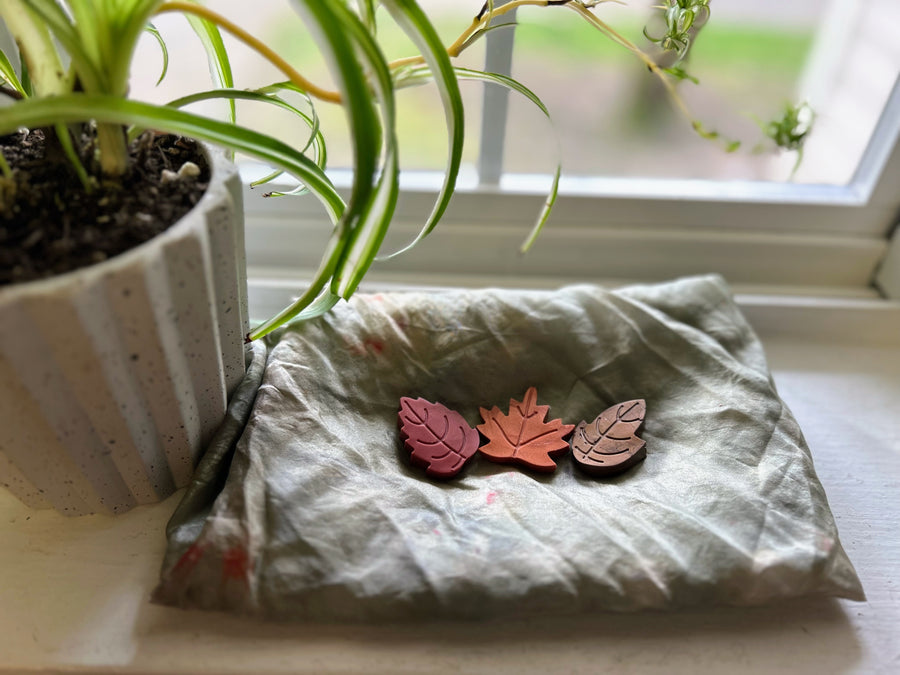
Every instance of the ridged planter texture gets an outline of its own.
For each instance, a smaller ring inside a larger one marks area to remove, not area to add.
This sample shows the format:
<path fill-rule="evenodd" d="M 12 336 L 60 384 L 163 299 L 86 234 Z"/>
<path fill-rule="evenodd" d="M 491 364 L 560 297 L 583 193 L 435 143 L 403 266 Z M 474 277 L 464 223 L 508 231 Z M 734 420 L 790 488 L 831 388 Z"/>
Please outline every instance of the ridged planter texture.
<path fill-rule="evenodd" d="M 211 185 L 195 208 L 165 232 L 131 251 L 99 264 L 50 279 L 0 288 L 0 483 L 31 507 L 52 507 L 69 516 L 99 512 L 121 513 L 139 504 L 157 502 L 188 482 L 202 448 L 223 418 L 227 397 L 244 373 L 243 338 L 247 329 L 246 284 L 241 183 L 235 167 L 217 152 L 209 152 L 212 172 Z"/>

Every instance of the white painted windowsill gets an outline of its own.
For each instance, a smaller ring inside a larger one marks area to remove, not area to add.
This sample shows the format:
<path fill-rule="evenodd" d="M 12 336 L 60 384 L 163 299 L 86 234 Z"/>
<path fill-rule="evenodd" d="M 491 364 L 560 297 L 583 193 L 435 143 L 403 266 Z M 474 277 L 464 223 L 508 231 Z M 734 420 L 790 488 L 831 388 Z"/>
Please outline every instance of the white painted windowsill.
<path fill-rule="evenodd" d="M 48 511 L 29 511 L 4 491 L 0 498 L 0 672 L 49 671 L 270 673 L 585 672 L 694 673 L 698 672 L 891 673 L 900 671 L 900 576 L 900 414 L 900 310 L 894 305 L 860 299 L 809 301 L 741 296 L 739 302 L 763 338 L 776 384 L 804 430 L 846 548 L 862 580 L 869 601 L 862 603 L 817 599 L 759 608 L 712 608 L 670 614 L 650 613 L 509 621 L 481 625 L 469 623 L 359 626 L 265 624 L 232 616 L 174 610 L 148 604 L 165 548 L 164 525 L 181 496 L 116 517 L 96 516 L 68 519 Z"/>

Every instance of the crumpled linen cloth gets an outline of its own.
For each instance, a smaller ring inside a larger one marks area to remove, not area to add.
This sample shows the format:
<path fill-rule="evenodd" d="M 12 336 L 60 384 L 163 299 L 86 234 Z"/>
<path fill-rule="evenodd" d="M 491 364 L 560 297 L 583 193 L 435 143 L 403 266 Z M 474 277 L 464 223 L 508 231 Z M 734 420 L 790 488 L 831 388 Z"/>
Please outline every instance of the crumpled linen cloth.
<path fill-rule="evenodd" d="M 287 328 L 257 347 L 245 381 L 168 530 L 169 546 L 154 601 L 184 607 L 228 610 L 280 619 L 354 620 L 473 617 L 679 607 L 712 604 L 752 605 L 814 593 L 863 600 L 863 589 L 844 550 L 800 429 L 773 386 L 761 345 L 719 277 L 702 277 L 608 291 L 584 285 L 549 292 L 492 290 L 360 295 L 320 319 Z M 645 398 L 647 458 L 626 474 L 602 480 L 579 473 L 570 455 L 559 459 L 557 471 L 549 476 L 477 457 L 457 479 L 436 483 L 411 464 L 398 436 L 399 397 L 423 397 L 459 411 L 472 426 L 481 422 L 478 407 L 506 406 L 536 385 L 539 402 L 568 424 L 591 419 L 615 402 Z"/>

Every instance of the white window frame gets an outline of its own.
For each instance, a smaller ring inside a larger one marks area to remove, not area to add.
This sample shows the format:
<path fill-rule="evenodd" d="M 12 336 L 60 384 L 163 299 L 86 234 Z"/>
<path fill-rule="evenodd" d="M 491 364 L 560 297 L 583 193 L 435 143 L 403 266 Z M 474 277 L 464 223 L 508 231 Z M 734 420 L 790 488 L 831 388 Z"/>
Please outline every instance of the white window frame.
<path fill-rule="evenodd" d="M 693 274 L 720 273 L 739 291 L 768 294 L 873 299 L 883 296 L 900 297 L 900 243 L 890 243 L 900 212 L 900 83 L 898 79 L 854 176 L 846 186 L 700 180 L 598 178 L 564 178 L 551 219 L 532 250 L 524 257 L 517 252 L 546 196 L 550 177 L 502 173 L 507 103 L 506 91 L 491 86 L 486 89 L 482 117 L 482 141 L 476 173 L 463 182 L 440 226 L 412 252 L 372 266 L 368 285 L 552 287 L 575 281 L 614 285 L 638 281 L 655 281 Z M 249 274 L 273 300 L 285 292 L 272 287 L 293 287 L 316 267 L 331 228 L 313 200 L 262 200 L 247 194 Z M 384 250 L 395 250 L 415 236 L 437 193 L 441 177 L 436 173 L 405 173 L 401 198 Z M 491 31 L 486 37 L 486 70 L 510 74 L 515 30 Z M 514 23 L 513 11 L 500 20 Z"/>
<path fill-rule="evenodd" d="M 887 255 L 900 207 L 900 88 L 898 80 L 852 181 L 846 186 L 807 185 L 786 183 L 606 178 L 565 180 L 550 220 L 533 249 L 524 256 L 517 252 L 544 200 L 549 177 L 504 175 L 497 186 L 470 179 L 454 198 L 442 224 L 412 252 L 372 266 L 368 283 L 379 285 L 553 287 L 572 282 L 611 284 L 660 280 L 693 274 L 720 273 L 740 291 L 770 294 L 867 298 L 880 297 L 875 284 L 876 271 Z M 295 287 L 315 268 L 331 229 L 314 199 L 260 199 L 248 190 L 246 197 L 248 257 L 251 278 L 263 289 Z M 402 195 L 385 250 L 396 249 L 414 236 L 437 194 L 439 174 L 420 173 L 404 175 Z"/>

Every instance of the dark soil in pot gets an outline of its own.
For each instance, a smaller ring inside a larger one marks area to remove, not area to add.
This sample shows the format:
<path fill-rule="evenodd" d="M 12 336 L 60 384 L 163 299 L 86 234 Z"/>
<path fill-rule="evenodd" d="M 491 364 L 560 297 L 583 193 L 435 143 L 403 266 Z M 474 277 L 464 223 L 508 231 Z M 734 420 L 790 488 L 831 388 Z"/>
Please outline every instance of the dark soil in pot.
<path fill-rule="evenodd" d="M 132 144 L 130 165 L 126 174 L 116 181 L 101 180 L 89 195 L 64 157 L 54 150 L 54 143 L 47 142 L 41 129 L 0 137 L 0 150 L 13 170 L 13 182 L 0 176 L 0 286 L 49 277 L 100 262 L 133 248 L 160 233 L 176 222 L 198 202 L 208 186 L 210 171 L 201 147 L 193 140 L 147 132 Z M 90 139 L 85 144 L 90 154 Z"/>

